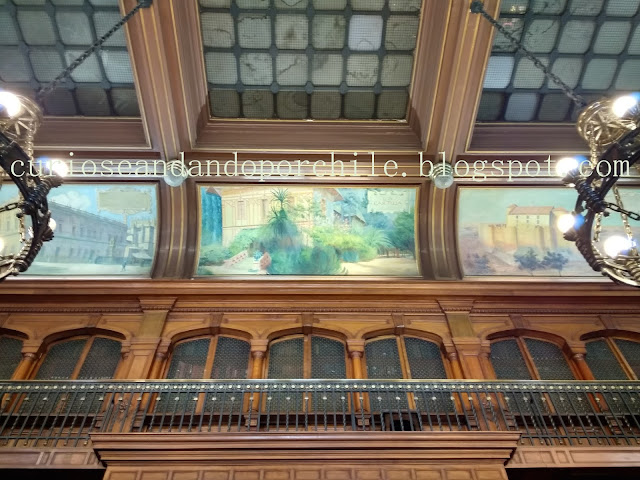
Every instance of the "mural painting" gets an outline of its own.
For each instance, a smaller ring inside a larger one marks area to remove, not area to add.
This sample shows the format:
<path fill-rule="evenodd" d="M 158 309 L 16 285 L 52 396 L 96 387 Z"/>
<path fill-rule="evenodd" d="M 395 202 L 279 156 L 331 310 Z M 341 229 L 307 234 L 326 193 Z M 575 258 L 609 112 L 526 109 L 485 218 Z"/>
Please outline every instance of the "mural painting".
<path fill-rule="evenodd" d="M 298 275 L 419 276 L 419 271 L 416 256 L 416 188 L 380 188 L 305 186 L 201 186 L 201 233 L 198 275 Z"/>

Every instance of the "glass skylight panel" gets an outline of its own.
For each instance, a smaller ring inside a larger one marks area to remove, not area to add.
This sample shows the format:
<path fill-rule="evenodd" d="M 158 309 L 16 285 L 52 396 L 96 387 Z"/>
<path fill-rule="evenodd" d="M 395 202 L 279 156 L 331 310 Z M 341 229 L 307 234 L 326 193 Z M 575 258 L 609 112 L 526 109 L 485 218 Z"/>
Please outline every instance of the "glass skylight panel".
<path fill-rule="evenodd" d="M 33 97 L 39 88 L 52 80 L 101 36 L 111 29 L 121 17 L 118 0 L 53 0 L 49 3 L 44 0 L 7 0 L 0 3 L 0 87 Z M 63 83 L 43 101 L 46 115 L 123 116 L 140 116 L 130 59 L 127 49 L 124 30 L 120 30 L 96 53 L 88 58 L 71 76 L 70 80 Z"/>
<path fill-rule="evenodd" d="M 640 90 L 640 0 L 503 0 L 498 21 L 567 84 L 588 101 Z M 563 100 L 559 86 L 545 78 L 527 57 L 516 50 L 502 34 L 496 32 L 491 56 L 487 68 L 477 121 L 548 122 L 575 122 L 578 111 L 571 101 Z"/>
<path fill-rule="evenodd" d="M 202 36 L 212 115 L 219 118 L 304 119 L 332 120 L 341 119 L 404 119 L 406 115 L 420 20 L 421 0 L 236 0 L 230 1 L 200 0 Z"/>

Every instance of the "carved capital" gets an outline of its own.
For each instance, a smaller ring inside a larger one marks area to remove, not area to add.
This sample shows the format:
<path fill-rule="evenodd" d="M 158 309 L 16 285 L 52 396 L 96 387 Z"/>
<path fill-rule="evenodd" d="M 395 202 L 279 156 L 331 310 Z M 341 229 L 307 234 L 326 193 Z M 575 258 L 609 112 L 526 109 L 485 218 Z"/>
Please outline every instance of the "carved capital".
<path fill-rule="evenodd" d="M 250 343 L 250 350 L 253 358 L 263 358 L 261 357 L 256 357 L 256 353 L 260 353 L 264 356 L 267 350 L 269 341 L 266 339 L 252 339 Z"/>
<path fill-rule="evenodd" d="M 350 339 L 346 341 L 348 351 L 351 358 L 355 358 L 352 355 L 359 352 L 360 356 L 356 358 L 361 358 L 364 352 L 364 348 L 365 344 L 364 340 L 360 339 Z"/>
<path fill-rule="evenodd" d="M 265 352 L 260 350 L 254 350 L 250 352 L 253 359 L 263 359 L 265 356 Z"/>

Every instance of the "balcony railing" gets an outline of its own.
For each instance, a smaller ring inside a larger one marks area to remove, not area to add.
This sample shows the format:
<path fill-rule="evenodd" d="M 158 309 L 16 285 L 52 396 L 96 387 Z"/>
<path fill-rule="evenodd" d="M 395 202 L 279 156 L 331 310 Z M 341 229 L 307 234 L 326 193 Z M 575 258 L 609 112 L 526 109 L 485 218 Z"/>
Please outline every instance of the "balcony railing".
<path fill-rule="evenodd" d="M 0 382 L 0 445 L 41 447 L 82 446 L 88 444 L 91 433 L 162 432 L 310 432 L 335 431 L 520 431 L 522 444 L 538 446 L 640 445 L 640 382 L 461 381 L 433 380 L 410 381 L 334 380 L 281 380 L 173 381 L 52 381 Z"/>

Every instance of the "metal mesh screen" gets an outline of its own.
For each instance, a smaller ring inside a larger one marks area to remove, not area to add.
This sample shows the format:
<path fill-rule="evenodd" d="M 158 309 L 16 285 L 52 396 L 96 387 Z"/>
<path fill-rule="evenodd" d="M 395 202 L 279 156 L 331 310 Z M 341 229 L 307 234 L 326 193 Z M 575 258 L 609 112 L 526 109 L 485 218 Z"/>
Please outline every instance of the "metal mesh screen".
<path fill-rule="evenodd" d="M 21 340 L 9 337 L 0 337 L 0 380 L 10 380 L 22 357 L 21 353 L 23 344 Z"/>
<path fill-rule="evenodd" d="M 640 17 L 638 13 L 638 0 L 506 0 L 501 3 L 500 23 L 517 38 L 560 78 L 589 101 L 597 98 L 640 89 Z M 492 54 L 486 71 L 483 94 L 478 115 L 478 121 L 537 122 L 573 122 L 578 111 L 568 99 L 561 97 L 558 85 L 546 80 L 543 74 L 533 66 L 532 62 L 517 52 L 504 35 L 499 33 L 495 36 Z"/>
<path fill-rule="evenodd" d="M 511 339 L 494 342 L 491 345 L 490 359 L 496 375 L 497 379 L 531 380 L 532 378 L 521 351 L 516 340 Z"/>
<path fill-rule="evenodd" d="M 67 341 L 53 345 L 48 351 L 42 364 L 39 369 L 35 378 L 39 380 L 59 380 L 70 379 L 86 344 L 87 339 L 76 339 Z"/>
<path fill-rule="evenodd" d="M 313 336 L 311 339 L 311 378 L 322 379 L 342 379 L 346 378 L 345 348 L 343 343 L 329 338 Z"/>
<path fill-rule="evenodd" d="M 272 344 L 269 348 L 269 355 L 268 378 L 281 379 L 299 379 L 304 378 L 304 339 L 300 337 L 277 342 Z"/>
<path fill-rule="evenodd" d="M 269 350 L 268 378 L 279 379 L 299 379 L 304 378 L 304 339 L 300 337 L 277 342 L 270 345 Z M 301 408 L 306 411 L 310 408 L 308 402 L 309 395 L 301 393 L 273 393 L 267 400 L 266 408 L 271 412 L 289 412 Z"/>
<path fill-rule="evenodd" d="M 586 344 L 586 355 L 585 359 L 595 378 L 599 380 L 623 380 L 628 378 L 615 356 L 609 347 L 606 340 L 599 340 L 591 341 Z"/>
<path fill-rule="evenodd" d="M 247 378 L 247 374 L 250 354 L 250 345 L 248 342 L 234 338 L 221 336 L 218 339 L 215 356 L 210 378 L 215 379 L 243 379 Z"/>
<path fill-rule="evenodd" d="M 435 343 L 416 338 L 405 338 L 404 341 L 410 370 L 411 378 L 416 379 L 443 379 L 447 378 L 440 349 Z"/>
<path fill-rule="evenodd" d="M 403 376 L 396 338 L 389 338 L 370 342 L 365 345 L 365 349 L 367 372 L 368 378 L 375 379 L 402 379 Z"/>
<path fill-rule="evenodd" d="M 42 0 L 7 0 L 0 2 L 0 87 L 31 96 L 42 86 L 52 80 L 77 57 L 120 19 L 118 0 L 75 0 L 46 2 Z M 72 74 L 72 78 L 44 99 L 45 114 L 68 116 L 78 115 L 91 116 L 140 116 L 134 84 L 133 74 L 124 34 L 121 30 Z"/>
<path fill-rule="evenodd" d="M 365 345 L 365 352 L 368 379 L 402 379 L 403 375 L 396 338 L 390 338 L 370 342 Z M 394 411 L 398 409 L 404 409 L 408 408 L 407 397 L 405 392 L 397 391 L 389 391 L 385 392 L 380 392 L 376 395 L 372 395 L 370 399 L 373 410 L 389 410 Z"/>
<path fill-rule="evenodd" d="M 568 364 L 564 355 L 559 347 L 552 343 L 535 339 L 525 338 L 524 340 L 535 365 L 542 380 L 574 380 L 575 378 Z"/>
<path fill-rule="evenodd" d="M 78 375 L 77 379 L 106 379 L 113 378 L 120 360 L 121 352 L 121 342 L 106 338 L 99 337 L 94 339 L 90 349 Z"/>
<path fill-rule="evenodd" d="M 167 374 L 167 378 L 172 379 L 200 379 L 204 378 L 204 369 L 209 350 L 210 340 L 209 338 L 195 340 L 184 342 L 177 345 L 174 349 L 169 370 Z"/>
<path fill-rule="evenodd" d="M 302 0 L 244 0 L 222 1 L 200 0 L 202 33 L 212 116 L 227 118 L 328 119 L 402 119 L 406 117 L 408 96 L 420 18 L 421 0 L 390 1 Z"/>
<path fill-rule="evenodd" d="M 635 374 L 636 378 L 640 378 L 640 343 L 627 340 L 617 339 L 614 341 L 624 356 L 627 362 Z"/>

